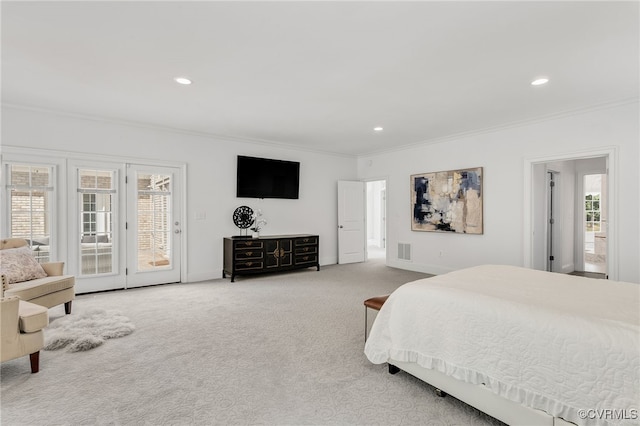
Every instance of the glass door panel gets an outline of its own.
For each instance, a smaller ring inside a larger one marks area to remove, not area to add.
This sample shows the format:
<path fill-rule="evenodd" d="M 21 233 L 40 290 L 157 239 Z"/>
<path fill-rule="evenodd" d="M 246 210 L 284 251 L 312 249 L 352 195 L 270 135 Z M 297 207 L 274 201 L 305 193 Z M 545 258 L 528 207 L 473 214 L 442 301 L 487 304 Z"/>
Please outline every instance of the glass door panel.
<path fill-rule="evenodd" d="M 115 183 L 115 172 L 110 170 L 79 169 L 77 190 L 78 194 L 80 237 L 79 247 L 80 261 L 80 275 L 84 276 L 115 273 L 113 209 L 116 194 Z"/>
<path fill-rule="evenodd" d="M 171 177 L 167 175 L 157 175 L 142 173 L 137 176 L 138 186 L 138 212 L 137 219 L 139 224 L 137 238 L 138 242 L 137 253 L 138 270 L 147 270 L 171 266 L 171 241 L 170 237 L 171 229 L 170 219 L 171 215 L 170 200 L 171 194 L 170 187 Z"/>
<path fill-rule="evenodd" d="M 129 179 L 133 179 L 135 185 L 129 185 L 128 202 L 130 208 L 128 214 L 128 230 L 131 250 L 128 254 L 128 264 L 132 266 L 128 272 L 127 279 L 128 287 L 158 284 L 180 281 L 180 213 L 173 206 L 178 205 L 175 181 L 179 171 L 172 168 L 161 168 L 131 165 Z"/>

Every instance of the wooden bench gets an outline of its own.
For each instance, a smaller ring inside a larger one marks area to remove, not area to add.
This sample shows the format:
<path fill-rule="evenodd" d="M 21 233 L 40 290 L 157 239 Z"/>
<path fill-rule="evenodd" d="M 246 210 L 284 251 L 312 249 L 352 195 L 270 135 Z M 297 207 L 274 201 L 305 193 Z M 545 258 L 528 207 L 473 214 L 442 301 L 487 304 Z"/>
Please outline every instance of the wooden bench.
<path fill-rule="evenodd" d="M 364 301 L 365 311 L 365 340 L 366 342 L 368 331 L 368 309 L 373 309 L 379 311 L 390 295 L 384 295 L 382 296 L 378 296 L 370 298 Z"/>

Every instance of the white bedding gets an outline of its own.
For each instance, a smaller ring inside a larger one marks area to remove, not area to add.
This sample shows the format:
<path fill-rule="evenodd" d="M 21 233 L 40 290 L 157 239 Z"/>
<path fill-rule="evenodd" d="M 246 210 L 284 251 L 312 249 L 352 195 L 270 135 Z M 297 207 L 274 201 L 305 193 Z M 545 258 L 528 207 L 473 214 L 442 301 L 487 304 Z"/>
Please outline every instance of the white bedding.
<path fill-rule="evenodd" d="M 365 347 L 365 354 L 371 362 L 378 364 L 392 359 L 416 363 L 423 367 L 433 369 L 467 382 L 485 385 L 498 395 L 581 425 L 639 425 L 640 379 L 640 284 L 591 279 L 508 266 L 483 265 L 405 284 L 392 293 L 378 314 Z"/>

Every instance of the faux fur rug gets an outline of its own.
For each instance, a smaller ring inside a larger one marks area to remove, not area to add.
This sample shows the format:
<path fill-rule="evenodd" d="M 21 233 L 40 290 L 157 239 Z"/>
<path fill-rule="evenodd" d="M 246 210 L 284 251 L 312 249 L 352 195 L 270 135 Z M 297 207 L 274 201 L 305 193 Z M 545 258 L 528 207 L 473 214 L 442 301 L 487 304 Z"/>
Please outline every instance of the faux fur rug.
<path fill-rule="evenodd" d="M 67 315 L 51 323 L 45 330 L 45 350 L 57 350 L 68 346 L 68 352 L 86 351 L 101 345 L 108 339 L 126 336 L 134 331 L 135 327 L 128 318 L 115 311 L 109 311 L 101 309 L 95 309 L 76 315 Z"/>

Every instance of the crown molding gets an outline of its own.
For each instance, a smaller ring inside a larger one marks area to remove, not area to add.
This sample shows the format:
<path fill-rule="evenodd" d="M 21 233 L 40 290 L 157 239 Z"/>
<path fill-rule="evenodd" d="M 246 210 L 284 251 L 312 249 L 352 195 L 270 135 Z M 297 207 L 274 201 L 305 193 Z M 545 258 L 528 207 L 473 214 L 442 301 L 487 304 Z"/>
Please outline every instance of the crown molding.
<path fill-rule="evenodd" d="M 415 148 L 426 145 L 430 145 L 452 141 L 465 137 L 487 134 L 531 125 L 569 117 L 582 115 L 588 113 L 632 104 L 636 104 L 640 102 L 640 97 L 629 98 L 597 104 L 585 107 L 553 113 L 535 117 L 528 119 L 515 121 L 494 126 L 462 132 L 440 137 L 429 139 L 407 144 L 393 148 L 374 151 L 357 155 L 358 159 L 381 155 Z"/>
<path fill-rule="evenodd" d="M 32 112 L 54 115 L 109 124 L 153 130 L 200 137 L 211 139 L 221 142 L 233 142 L 254 144 L 291 150 L 345 158 L 356 158 L 356 155 L 339 153 L 318 149 L 310 148 L 282 142 L 262 139 L 227 135 L 195 131 L 186 129 L 141 122 L 78 113 L 33 106 L 3 102 L 1 107 Z"/>
<path fill-rule="evenodd" d="M 548 114 L 531 118 L 448 135 L 409 143 L 391 148 L 371 151 L 359 154 L 346 154 L 300 146 L 277 141 L 210 133 L 140 122 L 70 112 L 12 103 L 2 103 L 2 107 L 61 116 L 110 124 L 154 130 L 214 139 L 221 142 L 230 142 L 247 143 L 324 155 L 359 159 L 412 149 L 420 146 L 444 143 L 466 137 L 491 133 L 579 115 L 595 111 L 607 109 L 638 103 L 640 97 L 634 97 L 601 103 L 585 107 Z"/>

